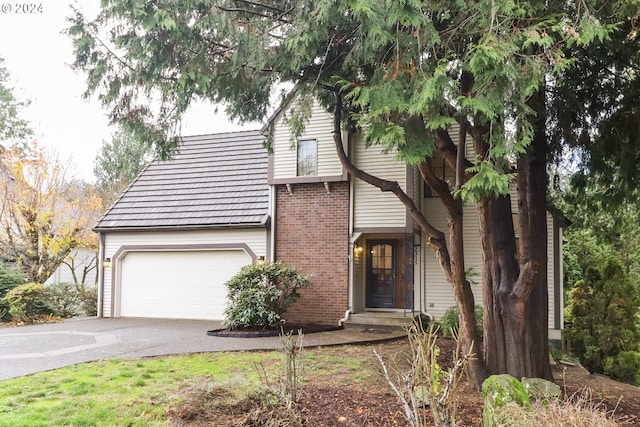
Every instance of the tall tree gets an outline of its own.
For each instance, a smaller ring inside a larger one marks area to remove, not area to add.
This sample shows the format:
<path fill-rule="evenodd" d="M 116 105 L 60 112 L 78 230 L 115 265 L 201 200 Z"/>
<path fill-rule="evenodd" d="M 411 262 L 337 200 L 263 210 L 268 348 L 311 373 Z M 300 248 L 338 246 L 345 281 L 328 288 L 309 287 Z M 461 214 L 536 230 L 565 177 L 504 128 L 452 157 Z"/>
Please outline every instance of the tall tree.
<path fill-rule="evenodd" d="M 615 1 L 598 4 L 598 19 L 602 22 L 616 23 L 617 31 L 611 32 L 609 42 L 598 50 L 576 44 L 566 51 L 574 65 L 564 72 L 563 78 L 554 82 L 553 93 L 549 103 L 551 119 L 549 129 L 552 145 L 574 148 L 573 165 L 578 167 L 577 173 L 572 179 L 573 190 L 583 193 L 583 200 L 590 199 L 610 208 L 621 202 L 640 200 L 637 183 L 637 178 L 640 173 L 640 145 L 638 139 L 640 132 L 640 107 L 637 101 L 640 97 L 640 10 L 637 2 Z M 557 152 L 566 157 L 567 150 Z"/>
<path fill-rule="evenodd" d="M 98 235 L 90 228 L 97 223 L 105 208 L 105 202 L 99 191 L 95 186 L 80 180 L 73 180 L 68 184 L 65 194 L 66 200 L 71 201 L 77 200 L 81 202 L 79 206 L 84 225 L 81 230 L 76 239 L 77 245 L 61 263 L 66 265 L 71 273 L 74 285 L 86 285 L 95 286 L 98 282 Z"/>
<path fill-rule="evenodd" d="M 0 176 L 0 190 L 3 202 L 0 214 L 0 243 L 3 253 L 16 259 L 22 270 L 32 282 L 43 283 L 64 260 L 71 251 L 78 246 L 81 236 L 91 225 L 91 217 L 86 211 L 100 202 L 96 196 L 79 198 L 65 175 L 66 166 L 56 158 L 50 156 L 34 142 L 29 148 L 28 155 L 16 148 L 6 152 L 2 160 L 4 172 Z"/>
<path fill-rule="evenodd" d="M 546 231 L 547 91 L 546 76 L 560 77 L 570 62 L 563 53 L 566 48 L 605 39 L 611 27 L 603 27 L 587 3 L 546 2 L 342 0 L 304 1 L 195 0 L 163 3 L 116 0 L 103 2 L 102 13 L 91 23 L 76 11 L 68 31 L 74 42 L 76 56 L 75 67 L 88 73 L 88 95 L 97 92 L 110 111 L 111 119 L 146 137 L 166 156 L 175 146 L 174 126 L 194 98 L 227 103 L 230 116 L 244 121 L 264 118 L 271 94 L 281 83 L 292 83 L 298 102 L 287 104 L 293 111 L 292 125 L 299 130 L 311 98 L 317 98 L 334 114 L 336 150 L 344 166 L 354 176 L 397 195 L 425 233 L 454 292 L 461 317 L 463 345 L 477 354 L 470 371 L 476 385 L 489 373 L 507 372 L 517 376 L 550 377 L 547 336 Z M 341 129 L 345 126 L 362 130 L 368 142 L 396 150 L 404 161 L 418 167 L 423 178 L 441 199 L 448 213 L 448 239 L 426 219 L 399 185 L 368 174 L 354 165 L 342 150 Z M 465 273 L 462 228 L 462 201 L 475 202 L 479 210 L 483 259 L 484 347 L 481 351 L 473 310 L 473 295 Z M 518 187 L 520 257 L 516 257 L 516 244 L 509 185 Z M 454 172 L 455 182 L 446 182 L 433 171 L 432 159 L 441 157 Z M 473 139 L 473 154 L 460 150 L 467 138 Z M 158 101 L 158 109 L 149 108 L 148 96 Z"/>
<path fill-rule="evenodd" d="M 152 159 L 152 149 L 144 142 L 129 135 L 122 130 L 118 130 L 112 137 L 111 141 L 103 141 L 102 145 L 94 163 L 94 173 L 96 177 L 96 186 L 105 204 L 110 204 L 137 176 Z"/>
<path fill-rule="evenodd" d="M 20 116 L 22 109 L 28 105 L 28 102 L 19 100 L 15 95 L 15 89 L 10 84 L 11 77 L 9 72 L 4 65 L 4 59 L 0 56 L 0 148 L 5 148 L 16 143 L 23 142 L 25 138 L 32 135 L 32 130 L 28 122 Z"/>

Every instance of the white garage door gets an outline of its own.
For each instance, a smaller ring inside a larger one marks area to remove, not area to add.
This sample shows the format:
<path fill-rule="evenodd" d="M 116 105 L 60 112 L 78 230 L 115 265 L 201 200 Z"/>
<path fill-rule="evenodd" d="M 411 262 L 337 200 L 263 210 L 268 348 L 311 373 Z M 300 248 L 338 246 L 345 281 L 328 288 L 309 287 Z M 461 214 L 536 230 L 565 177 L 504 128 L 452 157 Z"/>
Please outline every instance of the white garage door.
<path fill-rule="evenodd" d="M 251 258 L 242 250 L 225 250 L 221 251 L 130 252 L 121 260 L 121 288 L 120 315 L 131 317 L 150 317 L 222 320 L 226 301 L 226 290 L 224 283 L 239 271 L 241 267 L 251 263 Z"/>

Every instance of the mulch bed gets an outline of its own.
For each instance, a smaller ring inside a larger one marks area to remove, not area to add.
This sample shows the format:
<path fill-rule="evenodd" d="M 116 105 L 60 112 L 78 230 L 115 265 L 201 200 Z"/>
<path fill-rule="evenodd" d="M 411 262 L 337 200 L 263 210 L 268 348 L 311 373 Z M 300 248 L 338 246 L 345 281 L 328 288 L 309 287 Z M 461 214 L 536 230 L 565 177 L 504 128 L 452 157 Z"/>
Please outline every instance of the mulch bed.
<path fill-rule="evenodd" d="M 285 324 L 271 326 L 263 328 L 258 328 L 252 327 L 235 329 L 231 330 L 227 329 L 216 329 L 207 331 L 207 335 L 211 336 L 220 337 L 247 338 L 270 337 L 290 333 L 297 334 L 299 330 L 304 334 L 331 331 L 342 329 L 342 327 L 333 325 L 311 324 L 312 323 L 305 324 L 283 323 Z"/>

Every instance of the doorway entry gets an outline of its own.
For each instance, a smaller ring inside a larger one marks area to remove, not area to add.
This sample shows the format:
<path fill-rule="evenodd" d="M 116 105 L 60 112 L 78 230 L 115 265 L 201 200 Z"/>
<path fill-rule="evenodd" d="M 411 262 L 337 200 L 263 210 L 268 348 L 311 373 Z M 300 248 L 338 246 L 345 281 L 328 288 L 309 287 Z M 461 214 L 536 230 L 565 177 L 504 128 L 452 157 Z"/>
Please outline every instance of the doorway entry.
<path fill-rule="evenodd" d="M 403 266 L 402 247 L 397 240 L 372 240 L 368 241 L 366 292 L 366 302 L 367 308 L 387 308 L 391 309 L 404 308 L 405 303 L 404 292 L 405 287 L 404 280 L 404 270 L 400 270 L 398 266 Z"/>

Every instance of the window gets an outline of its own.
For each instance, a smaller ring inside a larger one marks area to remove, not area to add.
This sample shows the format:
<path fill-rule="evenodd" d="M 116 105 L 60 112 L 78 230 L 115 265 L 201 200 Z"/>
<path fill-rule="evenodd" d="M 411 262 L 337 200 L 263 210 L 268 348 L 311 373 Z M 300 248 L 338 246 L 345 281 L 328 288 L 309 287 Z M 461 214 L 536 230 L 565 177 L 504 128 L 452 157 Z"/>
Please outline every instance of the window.
<path fill-rule="evenodd" d="M 435 153 L 431 160 L 431 164 L 434 172 L 438 177 L 442 179 L 448 183 L 450 187 L 453 187 L 455 183 L 455 170 L 448 165 L 442 157 L 442 156 L 437 153 Z M 436 197 L 436 194 L 426 182 L 424 184 L 424 197 Z"/>
<path fill-rule="evenodd" d="M 372 247 L 371 252 L 371 266 L 374 272 L 378 273 L 380 272 L 385 273 L 393 269 L 393 248 L 391 244 L 377 244 Z"/>
<path fill-rule="evenodd" d="M 297 176 L 312 176 L 317 175 L 317 139 L 307 139 L 299 141 L 297 149 Z"/>

